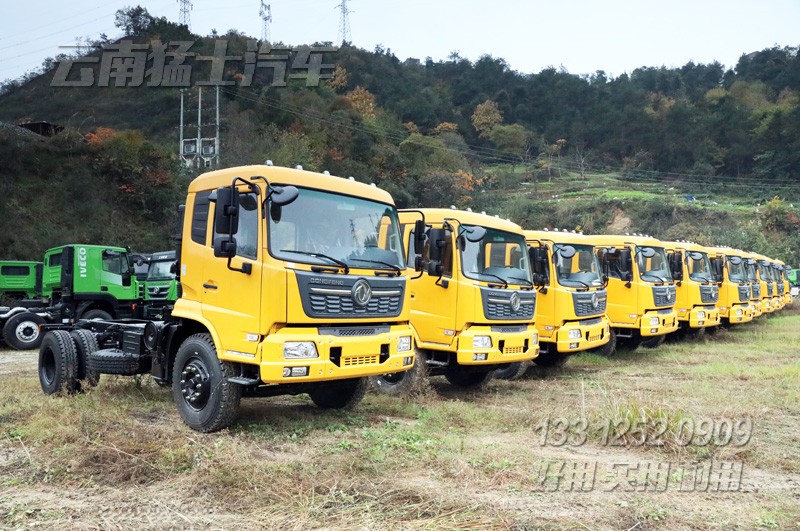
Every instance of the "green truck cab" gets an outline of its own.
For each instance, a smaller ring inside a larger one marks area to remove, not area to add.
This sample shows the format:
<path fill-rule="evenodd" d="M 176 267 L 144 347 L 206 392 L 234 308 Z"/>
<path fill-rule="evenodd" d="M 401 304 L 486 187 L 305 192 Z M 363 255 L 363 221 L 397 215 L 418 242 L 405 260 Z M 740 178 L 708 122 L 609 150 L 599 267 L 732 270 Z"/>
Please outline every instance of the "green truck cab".
<path fill-rule="evenodd" d="M 176 257 L 176 250 L 152 253 L 149 257 L 149 266 L 146 278 L 140 282 L 144 304 L 143 309 L 145 318 L 160 318 L 165 308 L 171 306 L 178 297 L 178 284 L 175 271 Z"/>
<path fill-rule="evenodd" d="M 34 261 L 0 261 L 0 297 L 6 299 L 14 300 L 33 299 L 39 294 L 41 287 L 42 263 Z"/>
<path fill-rule="evenodd" d="M 71 244 L 50 249 L 45 253 L 42 280 L 42 295 L 49 295 L 53 306 L 60 305 L 62 318 L 77 319 L 114 319 L 136 317 L 139 300 L 140 286 L 133 274 L 129 253 L 125 248 L 113 246 Z"/>

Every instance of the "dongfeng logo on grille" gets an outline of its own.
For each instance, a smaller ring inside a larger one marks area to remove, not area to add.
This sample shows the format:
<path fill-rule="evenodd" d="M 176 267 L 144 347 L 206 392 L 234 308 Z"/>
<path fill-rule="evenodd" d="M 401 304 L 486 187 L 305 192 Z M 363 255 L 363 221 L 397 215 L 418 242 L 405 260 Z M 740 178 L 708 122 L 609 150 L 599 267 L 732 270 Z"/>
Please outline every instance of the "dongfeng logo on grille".
<path fill-rule="evenodd" d="M 351 296 L 356 305 L 363 307 L 367 305 L 371 297 L 371 288 L 369 283 L 363 279 L 359 279 L 354 284 L 351 291 Z"/>
<path fill-rule="evenodd" d="M 516 293 L 512 293 L 510 299 L 510 305 L 513 312 L 515 313 L 519 310 L 521 301 L 519 295 Z"/>
<path fill-rule="evenodd" d="M 591 302 L 592 308 L 596 310 L 599 307 L 600 301 L 598 296 L 597 293 L 594 293 L 591 298 Z"/>

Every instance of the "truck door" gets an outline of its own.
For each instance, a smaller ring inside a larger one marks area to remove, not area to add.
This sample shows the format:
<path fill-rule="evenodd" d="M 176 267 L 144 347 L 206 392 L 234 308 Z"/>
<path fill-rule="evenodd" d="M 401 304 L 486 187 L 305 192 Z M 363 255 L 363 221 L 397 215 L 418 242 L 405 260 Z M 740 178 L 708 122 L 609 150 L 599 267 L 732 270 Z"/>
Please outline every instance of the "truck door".
<path fill-rule="evenodd" d="M 218 334 L 224 351 L 255 354 L 260 338 L 260 316 L 262 300 L 261 282 L 263 257 L 264 223 L 260 216 L 259 195 L 250 192 L 240 194 L 239 211 L 239 227 L 235 236 L 237 244 L 236 256 L 231 259 L 231 268 L 227 267 L 229 259 L 215 256 L 213 246 L 202 246 L 200 259 L 203 265 L 202 314 L 212 323 Z M 245 263 L 251 268 L 249 274 L 232 269 L 242 269 Z M 276 296 L 285 297 L 285 291 L 281 290 Z M 223 236 L 214 231 L 214 239 Z M 213 220 L 213 208 L 210 214 Z"/>

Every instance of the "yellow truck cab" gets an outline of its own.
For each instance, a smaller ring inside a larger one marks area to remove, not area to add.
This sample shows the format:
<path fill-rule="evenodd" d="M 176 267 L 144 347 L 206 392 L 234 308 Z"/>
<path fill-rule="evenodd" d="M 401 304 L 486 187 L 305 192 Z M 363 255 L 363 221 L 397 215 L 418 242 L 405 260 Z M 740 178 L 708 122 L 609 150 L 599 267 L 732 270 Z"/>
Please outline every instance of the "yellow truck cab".
<path fill-rule="evenodd" d="M 771 266 L 769 261 L 766 256 L 756 253 L 750 253 L 755 261 L 755 269 L 758 282 L 760 286 L 760 291 L 763 313 L 768 314 L 776 311 L 775 296 L 775 284 L 771 274 Z"/>
<path fill-rule="evenodd" d="M 757 270 L 757 260 L 753 252 L 744 252 L 745 261 L 744 262 L 748 280 L 750 284 L 750 299 L 753 310 L 753 319 L 759 317 L 765 313 L 761 292 L 761 284 Z"/>
<path fill-rule="evenodd" d="M 713 273 L 719 289 L 718 307 L 722 326 L 728 326 L 752 321 L 754 309 L 750 299 L 751 287 L 747 274 L 745 252 L 726 247 L 706 247 L 710 259 Z"/>
<path fill-rule="evenodd" d="M 608 299 L 606 312 L 618 344 L 633 349 L 641 345 L 647 348 L 654 348 L 660 345 L 668 334 L 678 329 L 677 313 L 674 307 L 676 300 L 676 291 L 664 244 L 656 238 L 640 235 L 592 235 L 598 257 L 605 260 L 609 278 L 607 287 Z"/>
<path fill-rule="evenodd" d="M 781 284 L 783 285 L 783 297 L 784 307 L 785 307 L 793 303 L 793 298 L 791 294 L 791 286 L 788 275 L 792 268 L 788 266 L 781 260 L 776 260 L 780 268 L 779 272 Z"/>
<path fill-rule="evenodd" d="M 414 354 L 409 317 L 407 270 L 397 211 L 388 192 L 356 181 L 298 169 L 273 167 L 269 164 L 224 169 L 203 174 L 189 184 L 177 268 L 182 292 L 164 321 L 113 322 L 84 321 L 85 328 L 49 331 L 40 352 L 40 380 L 45 393 L 82 388 L 70 379 L 63 381 L 58 360 L 76 358 L 66 355 L 70 336 L 94 330 L 102 348 L 88 347 L 84 336 L 73 347 L 84 352 L 90 366 L 102 373 L 131 375 L 149 372 L 160 385 L 171 385 L 174 399 L 182 418 L 191 428 L 205 432 L 219 430 L 233 422 L 242 396 L 269 396 L 306 393 L 321 408 L 346 408 L 360 401 L 367 389 L 369 376 L 407 370 L 413 366 Z M 80 367 L 66 374 L 79 375 Z"/>
<path fill-rule="evenodd" d="M 782 310 L 785 305 L 785 298 L 784 296 L 786 292 L 785 286 L 783 280 L 783 263 L 775 259 L 769 259 L 770 265 L 770 270 L 774 285 L 774 295 L 773 300 L 777 310 Z"/>
<path fill-rule="evenodd" d="M 423 271 L 409 280 L 411 319 L 417 362 L 409 372 L 376 377 L 372 381 L 378 390 L 391 394 L 406 394 L 416 389 L 426 376 L 444 375 L 451 384 L 461 387 L 476 387 L 484 383 L 494 370 L 515 362 L 531 360 L 538 355 L 538 336 L 534 322 L 536 295 L 522 228 L 508 220 L 464 210 L 424 208 L 417 210 L 400 210 L 400 220 L 410 259 L 416 254 L 421 254 L 419 268 Z M 425 232 L 424 248 L 420 250 L 416 222 L 424 220 Z"/>
<path fill-rule="evenodd" d="M 720 323 L 720 316 L 717 304 L 719 297 L 719 288 L 713 275 L 708 253 L 704 247 L 696 243 L 684 241 L 663 241 L 666 247 L 673 279 L 676 280 L 676 297 L 675 308 L 677 312 L 680 333 L 690 333 L 703 329 L 712 333 Z"/>
<path fill-rule="evenodd" d="M 596 255 L 592 238 L 580 233 L 561 231 L 536 231 L 526 230 L 525 235 L 538 289 L 536 308 L 536 323 L 539 334 L 540 354 L 534 361 L 540 366 L 557 366 L 563 364 L 570 354 L 591 349 L 601 355 L 612 355 L 615 347 L 615 342 L 606 312 L 607 298 L 604 275 Z"/>

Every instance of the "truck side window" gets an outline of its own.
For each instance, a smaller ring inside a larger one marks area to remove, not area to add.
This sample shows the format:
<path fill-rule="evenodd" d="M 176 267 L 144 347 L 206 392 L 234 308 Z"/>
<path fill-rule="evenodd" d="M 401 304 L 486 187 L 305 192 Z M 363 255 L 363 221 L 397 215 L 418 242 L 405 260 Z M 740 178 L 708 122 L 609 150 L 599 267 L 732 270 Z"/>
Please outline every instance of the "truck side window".
<path fill-rule="evenodd" d="M 622 279 L 620 264 L 619 262 L 620 256 L 619 254 L 614 255 L 610 254 L 606 256 L 607 258 L 609 266 L 609 277 L 613 278 Z M 603 251 L 598 251 L 598 254 L 602 252 Z M 601 256 L 598 257 L 601 258 Z"/>
<path fill-rule="evenodd" d="M 191 224 L 191 237 L 192 241 L 205 246 L 207 232 L 209 208 L 209 199 L 210 191 L 198 192 L 195 196 Z"/>
<path fill-rule="evenodd" d="M 102 270 L 114 274 L 120 275 L 129 271 L 126 255 L 114 255 L 112 256 L 104 256 L 102 260 Z"/>
<path fill-rule="evenodd" d="M 54 267 L 61 266 L 62 264 L 62 254 L 61 252 L 50 255 L 48 261 L 48 266 Z"/>

